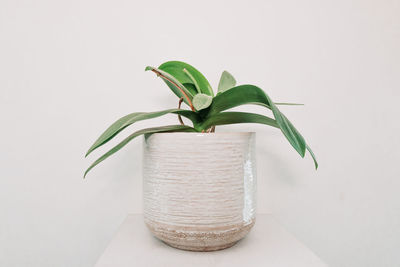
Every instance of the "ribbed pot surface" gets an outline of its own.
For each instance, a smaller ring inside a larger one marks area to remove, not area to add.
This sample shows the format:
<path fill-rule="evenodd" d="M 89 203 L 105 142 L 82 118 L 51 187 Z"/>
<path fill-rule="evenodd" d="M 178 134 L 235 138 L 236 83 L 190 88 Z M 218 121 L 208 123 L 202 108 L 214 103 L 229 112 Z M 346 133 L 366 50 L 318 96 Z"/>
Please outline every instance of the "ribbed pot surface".
<path fill-rule="evenodd" d="M 145 223 L 154 235 L 168 244 L 177 248 L 196 251 L 211 251 L 230 247 L 247 234 L 255 223 L 256 190 L 255 133 L 238 133 L 160 133 L 146 136 L 144 140 L 143 184 L 144 198 L 144 213 Z"/>

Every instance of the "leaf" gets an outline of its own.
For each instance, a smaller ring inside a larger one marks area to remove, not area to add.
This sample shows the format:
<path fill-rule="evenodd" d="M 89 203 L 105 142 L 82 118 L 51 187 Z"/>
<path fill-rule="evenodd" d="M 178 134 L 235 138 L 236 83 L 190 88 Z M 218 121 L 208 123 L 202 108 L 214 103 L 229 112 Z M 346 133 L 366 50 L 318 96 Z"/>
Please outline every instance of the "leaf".
<path fill-rule="evenodd" d="M 208 129 L 213 126 L 220 125 L 232 124 L 243 123 L 256 123 L 268 125 L 279 129 L 279 126 L 275 120 L 266 116 L 261 115 L 252 113 L 238 112 L 223 112 L 214 115 L 205 120 L 200 126 L 204 129 Z"/>
<path fill-rule="evenodd" d="M 305 155 L 306 144 L 303 137 L 297 130 L 284 114 L 283 115 L 272 101 L 270 101 L 271 103 L 272 112 L 273 112 L 275 118 L 283 133 L 289 142 L 296 150 L 303 158 Z"/>
<path fill-rule="evenodd" d="M 195 86 L 193 85 L 195 84 L 189 83 L 183 83 L 184 86 L 193 96 L 197 94 L 198 92 Z"/>
<path fill-rule="evenodd" d="M 318 168 L 318 163 L 315 155 L 311 149 L 307 144 L 306 147 L 306 148 L 309 152 L 313 159 L 315 166 L 316 171 Z"/>
<path fill-rule="evenodd" d="M 183 97 L 184 102 L 188 105 L 193 109 L 193 106 L 191 101 L 193 97 L 193 96 L 176 78 L 172 76 L 168 73 L 156 68 L 150 66 L 146 66 L 145 71 L 146 71 L 150 70 L 157 74 L 157 76 L 161 77 L 168 86 L 179 98 Z"/>
<path fill-rule="evenodd" d="M 305 104 L 297 103 L 286 103 L 278 102 L 274 102 L 276 106 L 277 105 L 283 105 L 298 106 L 302 106 Z"/>
<path fill-rule="evenodd" d="M 200 93 L 202 94 L 196 94 L 193 99 L 193 104 L 196 110 L 199 111 L 205 109 L 211 105 L 212 101 L 213 98 L 211 96 L 204 94 Z"/>
<path fill-rule="evenodd" d="M 188 126 L 178 125 L 170 125 L 168 126 L 158 127 L 143 129 L 136 132 L 135 132 L 126 138 L 121 142 L 91 164 L 84 174 L 84 178 L 85 178 L 88 172 L 94 167 L 104 160 L 118 151 L 133 139 L 138 136 L 142 135 L 143 134 L 149 134 L 163 132 L 195 132 L 197 131 L 193 128 Z"/>
<path fill-rule="evenodd" d="M 230 124 L 243 123 L 255 123 L 268 125 L 276 128 L 280 128 L 277 122 L 273 119 L 266 116 L 261 115 L 252 113 L 238 112 L 223 112 L 214 115 L 210 117 L 205 121 L 201 124 L 200 128 L 205 130 L 210 128 L 213 126 Z M 315 165 L 315 169 L 318 169 L 318 163 L 315 155 L 311 149 L 307 144 L 306 147 L 313 159 Z"/>
<path fill-rule="evenodd" d="M 232 88 L 214 97 L 209 112 L 209 116 L 241 105 L 248 104 L 256 104 L 264 106 L 270 108 L 269 102 L 264 92 L 259 88 L 255 86 L 251 85 L 241 85 Z"/>
<path fill-rule="evenodd" d="M 285 116 L 281 113 L 277 107 L 264 91 L 256 86 L 252 85 L 239 85 L 218 95 L 214 98 L 209 110 L 208 117 L 210 117 L 218 113 L 231 108 L 246 104 L 255 104 L 264 106 L 272 110 L 275 118 L 284 135 L 299 154 L 304 158 L 305 152 L 305 140 L 297 130 Z"/>
<path fill-rule="evenodd" d="M 218 94 L 222 93 L 230 89 L 236 85 L 236 81 L 235 79 L 229 72 L 225 71 L 224 71 L 221 76 L 218 87 Z"/>
<path fill-rule="evenodd" d="M 188 70 L 184 68 L 183 71 L 190 79 L 192 82 L 198 94 L 199 93 L 200 95 L 201 91 L 200 88 L 197 82 L 193 76 Z"/>
<path fill-rule="evenodd" d="M 138 112 L 129 114 L 121 118 L 115 122 L 109 127 L 106 130 L 94 143 L 89 149 L 85 157 L 87 156 L 94 150 L 106 143 L 124 129 L 134 123 L 138 121 L 155 118 L 167 114 L 171 113 L 181 115 L 191 120 L 195 125 L 200 119 L 196 113 L 188 110 L 174 109 L 170 109 L 161 111 L 153 112 Z"/>
<path fill-rule="evenodd" d="M 193 77 L 197 83 L 202 93 L 212 96 L 214 95 L 212 88 L 208 81 L 201 72 L 192 66 L 186 63 L 178 61 L 168 61 L 159 66 L 159 69 L 164 71 L 175 77 L 180 83 L 193 83 L 191 79 L 188 76 L 182 69 L 186 69 Z"/>

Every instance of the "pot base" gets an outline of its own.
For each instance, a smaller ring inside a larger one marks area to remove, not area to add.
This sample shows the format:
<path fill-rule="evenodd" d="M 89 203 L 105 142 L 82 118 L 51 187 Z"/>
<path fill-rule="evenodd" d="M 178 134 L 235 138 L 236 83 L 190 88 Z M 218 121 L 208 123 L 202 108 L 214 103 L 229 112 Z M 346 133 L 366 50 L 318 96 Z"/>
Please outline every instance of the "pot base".
<path fill-rule="evenodd" d="M 227 244 L 221 246 L 207 247 L 199 247 L 187 246 L 174 243 L 168 243 L 164 241 L 162 241 L 166 244 L 174 248 L 176 248 L 182 250 L 198 252 L 208 252 L 221 250 L 229 248 L 235 245 L 238 241 L 237 241 Z"/>
<path fill-rule="evenodd" d="M 146 220 L 146 224 L 155 237 L 172 247 L 184 250 L 193 251 L 213 251 L 225 249 L 233 246 L 241 239 L 247 235 L 255 223 L 255 219 L 253 219 L 248 223 L 238 224 L 234 225 L 214 227 L 193 227 L 169 225 Z"/>

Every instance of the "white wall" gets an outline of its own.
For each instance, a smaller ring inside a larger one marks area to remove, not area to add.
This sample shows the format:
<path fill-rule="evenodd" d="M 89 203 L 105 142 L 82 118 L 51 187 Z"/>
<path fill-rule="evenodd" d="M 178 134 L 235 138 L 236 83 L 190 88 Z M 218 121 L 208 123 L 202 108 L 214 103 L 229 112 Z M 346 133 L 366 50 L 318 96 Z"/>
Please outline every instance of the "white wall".
<path fill-rule="evenodd" d="M 286 227 L 331 266 L 400 266 L 400 226 L 399 118 L 400 76 L 400 1 L 225 1 L 136 1 L 120 0 L 109 1 L 79 0 L 57 1 L 45 0 L 31 1 L 0 0 L 0 175 L 0 266 L 60 266 L 92 266 L 127 213 L 141 211 L 141 140 L 137 140 L 93 171 L 86 180 L 81 179 L 84 169 L 99 153 L 87 160 L 83 159 L 84 152 L 105 127 L 121 116 L 134 111 L 152 111 L 176 106 L 176 99 L 162 82 L 153 75 L 143 71 L 146 65 L 156 65 L 171 59 L 183 60 L 197 66 L 215 86 L 222 70 L 227 69 L 242 83 L 254 83 L 265 89 L 275 100 L 306 103 L 305 107 L 286 107 L 282 109 L 310 142 L 320 161 L 320 168 L 316 173 L 310 158 L 301 159 L 277 130 L 255 125 L 220 127 L 226 130 L 255 130 L 258 134 L 259 212 L 273 212 Z M 139 123 L 126 132 L 142 127 L 176 122 L 176 117 L 169 117 Z"/>

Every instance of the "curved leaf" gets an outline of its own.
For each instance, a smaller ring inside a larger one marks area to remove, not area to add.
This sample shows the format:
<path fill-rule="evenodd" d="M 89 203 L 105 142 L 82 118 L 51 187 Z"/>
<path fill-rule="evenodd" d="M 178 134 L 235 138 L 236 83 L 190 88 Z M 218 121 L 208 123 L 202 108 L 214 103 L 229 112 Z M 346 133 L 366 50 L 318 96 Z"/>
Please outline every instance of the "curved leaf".
<path fill-rule="evenodd" d="M 192 82 L 198 94 L 199 93 L 200 95 L 201 91 L 200 88 L 197 82 L 191 73 L 185 68 L 184 67 L 183 71 L 190 79 Z"/>
<path fill-rule="evenodd" d="M 236 81 L 234 77 L 228 72 L 227 71 L 223 71 L 223 72 L 220 79 L 218 87 L 218 94 L 222 93 L 232 88 L 236 85 Z"/>
<path fill-rule="evenodd" d="M 214 115 L 205 120 L 201 125 L 202 129 L 207 129 L 213 126 L 220 125 L 232 124 L 243 123 L 256 123 L 268 125 L 279 129 L 279 126 L 275 120 L 271 118 L 259 114 L 240 112 L 223 112 Z"/>
<path fill-rule="evenodd" d="M 204 94 L 200 93 L 202 94 L 196 94 L 193 99 L 193 104 L 196 110 L 199 111 L 205 109 L 211 105 L 212 101 L 212 97 L 208 95 Z"/>
<path fill-rule="evenodd" d="M 305 104 L 297 103 L 288 103 L 278 102 L 274 102 L 276 106 L 277 105 L 282 105 L 297 106 L 302 106 Z"/>
<path fill-rule="evenodd" d="M 197 131 L 193 128 L 188 126 L 178 125 L 169 125 L 171 126 L 156 127 L 139 130 L 140 131 L 135 132 L 126 138 L 121 142 L 91 164 L 84 174 L 84 178 L 85 178 L 87 174 L 91 169 L 110 156 L 118 151 L 133 139 L 138 136 L 142 135 L 143 134 L 149 134 L 161 132 L 195 132 Z"/>
<path fill-rule="evenodd" d="M 318 169 L 318 165 L 319 166 L 315 155 L 311 149 L 307 144 L 306 147 L 306 148 L 309 152 L 312 157 L 313 160 L 315 165 L 315 169 Z"/>
<path fill-rule="evenodd" d="M 224 112 L 213 115 L 200 124 L 200 128 L 205 130 L 210 128 L 213 126 L 230 124 L 245 123 L 255 123 L 268 125 L 276 128 L 280 128 L 276 120 L 259 114 L 240 112 Z M 307 144 L 306 148 L 309 152 L 314 162 L 316 170 L 318 167 L 318 163 L 315 155 L 311 149 Z"/>
<path fill-rule="evenodd" d="M 209 110 L 208 117 L 210 117 L 218 113 L 231 108 L 246 104 L 255 104 L 264 106 L 271 109 L 278 124 L 286 138 L 299 154 L 304 158 L 306 146 L 305 140 L 297 130 L 285 116 L 281 113 L 277 107 L 265 92 L 257 86 L 251 85 L 240 85 L 224 92 L 218 95 L 214 98 Z"/>
<path fill-rule="evenodd" d="M 241 85 L 232 88 L 214 97 L 211 105 L 209 111 L 209 116 L 241 105 L 248 104 L 256 104 L 264 106 L 270 109 L 270 104 L 268 99 L 264 91 L 257 87 L 253 85 Z"/>
<path fill-rule="evenodd" d="M 171 113 L 180 115 L 185 117 L 191 120 L 195 125 L 199 120 L 198 115 L 194 112 L 188 110 L 174 109 L 170 109 L 161 111 L 153 112 L 138 112 L 129 114 L 121 118 L 115 122 L 109 127 L 106 130 L 94 143 L 89 149 L 85 157 L 91 153 L 94 150 L 106 143 L 124 129 L 134 123 L 138 121 L 155 118 L 167 114 Z"/>
<path fill-rule="evenodd" d="M 164 71 L 150 66 L 146 66 L 145 71 L 146 71 L 150 70 L 157 74 L 157 76 L 161 77 L 167 85 L 179 98 L 183 97 L 183 101 L 192 108 L 193 106 L 191 101 L 193 97 L 192 93 L 183 86 L 180 81 L 175 78 L 175 77 Z"/>
<path fill-rule="evenodd" d="M 175 77 L 179 82 L 184 83 L 193 83 L 186 73 L 182 69 L 186 69 L 193 77 L 196 81 L 202 93 L 212 96 L 214 96 L 213 90 L 207 79 L 204 77 L 202 73 L 192 66 L 184 62 L 178 61 L 170 61 L 160 64 L 159 69 L 164 71 Z"/>
<path fill-rule="evenodd" d="M 284 114 L 282 114 L 279 110 L 275 105 L 276 104 L 272 104 L 272 110 L 275 118 L 283 133 L 287 139 L 290 143 L 302 157 L 305 157 L 306 143 L 303 137 L 294 126 L 287 118 Z"/>

